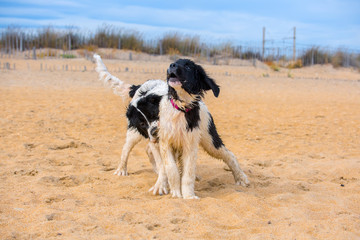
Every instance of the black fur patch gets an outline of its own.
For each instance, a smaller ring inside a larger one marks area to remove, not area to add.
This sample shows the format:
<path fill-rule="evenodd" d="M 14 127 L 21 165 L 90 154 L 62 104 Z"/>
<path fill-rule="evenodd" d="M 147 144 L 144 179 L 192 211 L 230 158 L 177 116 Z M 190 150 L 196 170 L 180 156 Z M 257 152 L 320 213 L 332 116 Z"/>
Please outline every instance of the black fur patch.
<path fill-rule="evenodd" d="M 128 118 L 129 122 L 128 128 L 136 128 L 139 132 L 140 134 L 146 138 L 148 138 L 148 131 L 147 131 L 149 127 L 147 122 L 143 115 L 139 112 L 139 110 L 145 115 L 147 119 L 150 123 L 154 121 L 159 119 L 159 104 L 162 97 L 154 94 L 149 94 L 149 95 L 140 99 L 137 103 L 137 108 L 134 106 L 130 104 L 128 107 L 126 114 L 127 118 Z"/>
<path fill-rule="evenodd" d="M 149 95 L 140 99 L 137 103 L 138 110 L 139 108 L 147 118 L 150 123 L 154 121 L 159 119 L 159 104 L 162 98 L 162 96 L 157 95 L 153 94 L 149 94 Z"/>
<path fill-rule="evenodd" d="M 210 113 L 209 112 L 210 120 L 208 128 L 208 131 L 212 138 L 213 145 L 214 145 L 216 149 L 218 149 L 224 145 L 221 138 L 220 137 L 216 129 L 216 127 L 214 123 L 213 119 Z"/>
<path fill-rule="evenodd" d="M 199 111 L 200 113 L 200 108 L 198 103 L 196 102 L 192 105 L 192 109 L 190 111 L 186 112 L 185 111 L 185 116 L 187 123 L 187 130 L 191 131 L 195 128 L 199 127 L 200 116 Z"/>
<path fill-rule="evenodd" d="M 136 92 L 141 86 L 142 85 L 132 85 L 130 88 L 129 94 L 130 98 L 133 98 Z"/>
<path fill-rule="evenodd" d="M 142 115 L 133 105 L 129 105 L 127 109 L 126 115 L 129 121 L 128 125 L 128 129 L 134 128 L 137 129 L 140 134 L 146 138 L 149 138 L 147 130 L 148 126 L 148 125 L 146 121 Z"/>

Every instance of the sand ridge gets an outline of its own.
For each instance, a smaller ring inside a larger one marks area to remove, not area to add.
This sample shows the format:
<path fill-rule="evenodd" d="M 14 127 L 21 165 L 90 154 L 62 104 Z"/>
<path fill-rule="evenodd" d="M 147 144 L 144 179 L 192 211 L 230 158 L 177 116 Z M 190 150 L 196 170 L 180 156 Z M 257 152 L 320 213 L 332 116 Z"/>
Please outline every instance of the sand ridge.
<path fill-rule="evenodd" d="M 293 78 L 287 77 L 287 69 L 276 73 L 268 69 L 245 67 L 204 65 L 205 69 L 215 78 L 221 87 L 219 99 L 207 93 L 205 100 L 227 147 L 233 151 L 252 183 L 249 188 L 234 185 L 233 177 L 224 164 L 201 151 L 198 158 L 197 172 L 201 179 L 195 183 L 195 192 L 202 199 L 186 201 L 165 196 L 154 196 L 147 192 L 157 179 L 144 150 L 146 142 L 139 143 L 131 153 L 128 168 L 130 176 L 120 177 L 112 175 L 119 161 L 126 134 L 125 103 L 99 82 L 90 61 L 77 60 L 56 60 L 58 65 L 69 64 L 82 66 L 87 65 L 87 71 L 38 70 L 40 60 L 16 60 L 17 71 L 0 71 L 0 233 L 2 239 L 354 239 L 360 238 L 360 81 L 360 75 L 357 71 L 317 67 L 295 70 Z M 168 62 L 154 63 L 148 62 L 104 61 L 115 70 L 119 68 L 139 68 L 139 71 L 118 71 L 115 75 L 134 84 L 153 78 L 165 79 L 164 73 L 160 69 L 168 66 Z M 141 69 L 159 69 L 153 72 Z"/>

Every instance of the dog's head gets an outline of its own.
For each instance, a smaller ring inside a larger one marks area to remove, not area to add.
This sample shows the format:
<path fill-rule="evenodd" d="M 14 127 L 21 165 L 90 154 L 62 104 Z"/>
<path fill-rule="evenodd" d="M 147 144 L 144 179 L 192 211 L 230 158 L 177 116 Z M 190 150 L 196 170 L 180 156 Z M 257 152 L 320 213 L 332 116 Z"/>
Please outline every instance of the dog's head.
<path fill-rule="evenodd" d="M 151 94 L 148 95 L 140 98 L 135 102 L 129 105 L 127 110 L 126 115 L 129 121 L 129 128 L 136 128 L 140 134 L 146 138 L 150 138 L 151 141 L 157 138 L 157 124 L 159 117 L 159 103 L 162 97 L 162 96 Z"/>
<path fill-rule="evenodd" d="M 180 89 L 182 89 L 191 95 L 196 95 L 202 97 L 204 94 L 204 92 L 211 89 L 216 98 L 218 96 L 220 91 L 219 87 L 212 78 L 209 77 L 201 66 L 196 64 L 192 61 L 187 59 L 180 59 L 175 62 L 171 64 L 167 71 L 167 81 L 168 85 L 177 91 Z"/>

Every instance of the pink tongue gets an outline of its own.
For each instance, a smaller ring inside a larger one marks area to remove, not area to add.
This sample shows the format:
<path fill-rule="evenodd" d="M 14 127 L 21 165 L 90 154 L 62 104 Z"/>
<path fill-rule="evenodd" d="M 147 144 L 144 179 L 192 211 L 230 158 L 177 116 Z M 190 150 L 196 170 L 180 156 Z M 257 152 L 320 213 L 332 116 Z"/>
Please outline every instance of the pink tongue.
<path fill-rule="evenodd" d="M 176 86 L 181 85 L 181 82 L 175 78 L 170 78 L 169 80 L 169 84 L 173 86 Z"/>
<path fill-rule="evenodd" d="M 170 78 L 169 81 L 175 83 L 180 83 L 180 81 L 176 78 Z"/>

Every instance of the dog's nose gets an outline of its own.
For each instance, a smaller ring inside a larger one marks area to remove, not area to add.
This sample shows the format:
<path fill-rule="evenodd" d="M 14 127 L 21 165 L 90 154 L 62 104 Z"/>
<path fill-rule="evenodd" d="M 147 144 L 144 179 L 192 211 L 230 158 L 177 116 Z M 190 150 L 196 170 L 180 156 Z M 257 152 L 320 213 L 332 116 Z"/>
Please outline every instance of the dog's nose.
<path fill-rule="evenodd" d="M 172 63 L 171 65 L 170 63 L 170 68 L 177 68 L 177 64 L 176 63 Z"/>
<path fill-rule="evenodd" d="M 158 128 L 156 127 L 155 127 L 150 130 L 150 134 L 154 137 L 157 137 L 158 132 Z"/>

